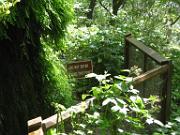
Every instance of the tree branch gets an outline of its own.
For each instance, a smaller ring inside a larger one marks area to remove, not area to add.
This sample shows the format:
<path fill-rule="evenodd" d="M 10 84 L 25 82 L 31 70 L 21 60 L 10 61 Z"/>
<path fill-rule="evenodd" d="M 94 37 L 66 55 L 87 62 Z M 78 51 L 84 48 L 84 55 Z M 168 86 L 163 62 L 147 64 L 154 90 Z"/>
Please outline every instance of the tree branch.
<path fill-rule="evenodd" d="M 103 5 L 103 4 L 100 0 L 98 1 L 101 6 L 111 15 L 113 15 L 105 5 Z"/>
<path fill-rule="evenodd" d="M 119 8 L 122 8 L 124 6 L 125 2 L 125 0 L 115 0 L 111 1 L 113 2 L 112 8 L 113 6 L 113 14 L 116 15 L 117 15 Z"/>
<path fill-rule="evenodd" d="M 173 25 L 180 19 L 180 16 L 178 16 L 170 25 L 172 26 Z"/>

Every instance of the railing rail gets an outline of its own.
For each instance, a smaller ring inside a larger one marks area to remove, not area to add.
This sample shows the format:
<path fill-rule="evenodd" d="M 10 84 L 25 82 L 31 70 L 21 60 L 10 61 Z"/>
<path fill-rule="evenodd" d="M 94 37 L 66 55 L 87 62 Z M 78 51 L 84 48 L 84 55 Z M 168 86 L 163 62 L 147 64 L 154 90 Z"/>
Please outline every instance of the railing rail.
<path fill-rule="evenodd" d="M 130 45 L 131 45 L 138 49 L 146 55 L 151 58 L 159 64 L 161 64 L 159 65 L 165 64 L 169 62 L 169 60 L 161 56 L 160 54 L 149 47 L 146 46 L 142 43 L 136 39 L 131 36 L 131 34 L 127 34 L 125 37 L 126 44 L 125 46 L 126 48 L 125 53 L 129 52 L 128 51 L 129 44 Z M 126 55 L 128 55 L 127 53 Z"/>
<path fill-rule="evenodd" d="M 129 46 L 133 45 L 135 47 L 141 51 L 144 55 L 144 56 L 149 57 L 153 60 L 159 64 L 159 66 L 150 70 L 146 71 L 142 74 L 134 78 L 133 79 L 133 83 L 135 86 L 155 77 L 163 73 L 163 77 L 165 81 L 163 88 L 162 95 L 163 99 L 161 104 L 162 106 L 161 112 L 162 118 L 161 116 L 161 121 L 165 123 L 169 118 L 170 110 L 170 90 L 171 70 L 171 61 L 161 56 L 155 51 L 148 47 L 144 45 L 140 42 L 135 39 L 134 39 L 130 34 L 125 37 L 125 57 L 126 67 L 129 68 Z M 65 120 L 71 117 L 72 113 L 76 113 L 77 114 L 88 109 L 90 104 L 96 98 L 92 98 L 88 99 L 84 102 L 82 102 L 74 106 L 72 106 L 65 111 L 61 112 L 61 118 L 57 119 L 58 118 L 57 114 L 54 115 L 46 119 L 42 120 L 42 118 L 40 117 L 33 119 L 28 121 L 28 128 L 29 134 L 27 135 L 44 135 L 47 130 L 55 126 L 63 120 Z M 145 64 L 144 67 L 146 67 Z"/>
<path fill-rule="evenodd" d="M 65 111 L 62 111 L 61 113 L 61 117 L 58 118 L 58 115 L 56 114 L 46 119 L 42 120 L 41 116 L 34 119 L 28 121 L 28 129 L 29 135 L 44 135 L 45 132 L 49 129 L 56 126 L 59 123 L 63 120 L 63 121 L 71 117 L 73 113 L 77 114 L 84 111 L 89 108 L 90 103 L 96 98 L 93 97 L 89 99 L 87 99 L 87 100 L 77 104 L 73 106 L 72 106 Z M 43 134 L 38 134 L 40 130 L 43 131 Z"/>
<path fill-rule="evenodd" d="M 133 79 L 133 84 L 135 85 L 140 84 L 140 83 L 152 78 L 160 74 L 165 73 L 168 71 L 169 67 L 169 66 L 170 65 L 167 64 L 163 65 L 148 71 L 138 76 Z"/>

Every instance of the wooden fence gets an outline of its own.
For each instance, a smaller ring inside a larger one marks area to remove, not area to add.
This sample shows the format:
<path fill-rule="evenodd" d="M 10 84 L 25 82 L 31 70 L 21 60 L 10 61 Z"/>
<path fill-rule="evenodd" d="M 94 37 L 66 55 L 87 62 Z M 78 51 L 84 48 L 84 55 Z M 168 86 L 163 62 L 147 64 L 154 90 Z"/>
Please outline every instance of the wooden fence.
<path fill-rule="evenodd" d="M 138 88 L 139 89 L 142 96 L 146 97 L 150 95 L 156 95 L 160 97 L 161 99 L 161 110 L 158 117 L 164 124 L 169 118 L 170 112 L 170 91 L 171 69 L 171 61 L 159 55 L 157 52 L 138 41 L 129 34 L 125 36 L 125 68 L 129 68 L 135 65 L 139 67 L 143 70 L 142 74 L 137 77 L 136 76 L 133 80 L 134 86 Z M 78 104 L 74 106 L 72 106 L 65 111 L 61 112 L 62 117 L 61 119 L 60 117 L 58 121 L 58 115 L 56 114 L 46 119 L 42 120 L 42 118 L 40 117 L 33 119 L 28 121 L 28 131 L 29 131 L 28 135 L 45 135 L 46 131 L 51 128 L 55 126 L 63 120 L 63 121 L 71 117 L 71 114 L 74 113 L 78 114 L 79 113 L 86 110 L 89 107 L 90 103 L 96 98 L 90 98 L 85 101 Z M 160 87 L 157 86 L 157 82 L 159 86 L 160 84 Z"/>

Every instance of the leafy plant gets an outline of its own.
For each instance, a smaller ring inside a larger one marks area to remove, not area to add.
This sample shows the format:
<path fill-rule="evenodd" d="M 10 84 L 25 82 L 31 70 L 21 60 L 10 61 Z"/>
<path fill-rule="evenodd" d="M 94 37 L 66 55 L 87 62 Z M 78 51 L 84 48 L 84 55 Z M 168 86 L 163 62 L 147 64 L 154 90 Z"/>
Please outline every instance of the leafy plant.
<path fill-rule="evenodd" d="M 166 134 L 171 135 L 179 135 L 180 131 L 179 126 L 180 128 L 180 117 L 176 117 L 175 119 L 170 122 L 166 122 L 168 123 L 166 124 L 165 125 L 161 127 L 156 129 L 156 131 L 154 131 L 153 135 L 168 135 Z"/>
<path fill-rule="evenodd" d="M 128 135 L 135 134 L 149 134 L 153 132 L 147 127 L 156 126 L 165 126 L 161 122 L 153 118 L 145 106 L 150 105 L 154 110 L 154 105 L 157 99 L 152 96 L 148 99 L 143 99 L 138 95 L 139 91 L 133 88 L 131 84 L 132 78 L 125 77 L 120 75 L 121 76 L 116 76 L 114 81 L 107 78 L 111 75 L 107 73 L 103 75 L 99 75 L 92 73 L 87 75 L 87 77 L 95 77 L 100 83 L 100 87 L 93 87 L 91 92 L 95 99 L 91 104 L 88 112 L 83 112 L 77 115 L 73 115 L 72 121 L 73 131 L 67 134 L 80 135 L 89 134 L 107 134 L 107 133 L 115 135 L 118 134 L 124 134 Z M 88 94 L 83 96 L 83 98 L 90 95 Z M 62 131 L 61 134 L 65 134 Z"/>
<path fill-rule="evenodd" d="M 94 68 L 94 72 L 101 74 L 106 70 L 115 75 L 120 73 L 119 69 L 122 67 L 123 62 L 123 58 L 122 56 L 123 52 L 123 48 L 121 43 L 122 38 L 120 36 L 119 30 L 113 27 L 103 27 L 99 25 L 93 25 L 89 27 L 83 27 L 85 26 L 79 27 L 77 30 L 75 25 L 70 25 L 72 26 L 68 28 L 69 34 L 67 37 L 67 41 L 68 49 L 65 54 L 67 59 L 67 60 L 71 61 L 72 60 L 76 60 L 89 59 L 93 61 Z"/>
<path fill-rule="evenodd" d="M 58 54 L 57 52 L 55 53 L 51 47 L 45 43 L 44 43 L 43 47 L 44 49 L 44 54 L 42 54 L 43 61 L 41 61 L 43 64 L 44 65 L 42 71 L 43 69 L 43 75 L 44 73 L 43 80 L 44 81 L 43 83 L 44 91 L 48 92 L 44 95 L 47 103 L 55 102 L 57 103 L 61 103 L 66 106 L 70 106 L 72 103 L 72 87 L 70 84 L 70 80 L 67 72 L 64 66 L 62 61 L 58 58 Z"/>

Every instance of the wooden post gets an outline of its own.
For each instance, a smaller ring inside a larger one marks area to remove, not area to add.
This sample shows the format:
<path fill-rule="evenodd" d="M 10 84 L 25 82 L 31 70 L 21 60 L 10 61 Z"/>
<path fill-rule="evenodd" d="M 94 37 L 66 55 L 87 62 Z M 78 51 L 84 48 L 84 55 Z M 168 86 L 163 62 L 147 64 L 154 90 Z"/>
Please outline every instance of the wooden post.
<path fill-rule="evenodd" d="M 42 118 L 40 117 L 38 117 L 34 119 L 28 121 L 28 135 L 44 135 L 44 133 L 42 125 Z"/>
<path fill-rule="evenodd" d="M 167 81 L 167 88 L 165 89 L 167 89 L 166 93 L 167 91 L 166 96 L 167 96 L 166 101 L 166 121 L 169 120 L 170 116 L 170 112 L 171 104 L 170 106 L 171 102 L 170 103 L 171 99 L 171 86 L 172 72 L 172 63 L 173 62 L 169 61 L 169 68 L 167 78 L 168 76 Z"/>
<path fill-rule="evenodd" d="M 161 120 L 162 120 L 164 124 L 169 120 L 170 116 L 170 107 L 171 101 L 170 103 L 171 99 L 171 83 L 172 69 L 172 65 L 171 61 L 168 61 L 168 69 L 166 73 L 165 72 L 163 79 L 164 77 L 165 81 L 162 93 L 163 99 L 162 104 L 162 108 L 161 115 L 162 113 Z"/>
<path fill-rule="evenodd" d="M 143 72 L 146 72 L 147 70 L 147 56 L 144 52 L 144 56 L 143 67 Z"/>
<path fill-rule="evenodd" d="M 126 39 L 126 38 L 131 36 L 131 34 L 126 34 L 125 37 L 125 45 L 124 54 L 125 54 L 124 58 L 125 64 L 125 68 L 128 69 L 129 67 L 129 48 L 130 44 L 129 43 Z"/>

